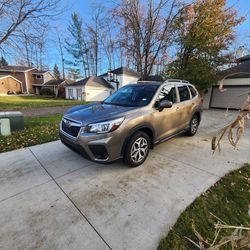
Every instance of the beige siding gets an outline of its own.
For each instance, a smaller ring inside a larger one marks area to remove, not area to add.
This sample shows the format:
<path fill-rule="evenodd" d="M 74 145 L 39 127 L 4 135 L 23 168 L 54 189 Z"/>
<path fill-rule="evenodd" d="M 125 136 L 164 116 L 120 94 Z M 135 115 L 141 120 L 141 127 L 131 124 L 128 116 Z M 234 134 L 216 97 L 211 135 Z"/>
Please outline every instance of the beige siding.
<path fill-rule="evenodd" d="M 124 86 L 128 84 L 136 84 L 139 78 L 137 77 L 125 75 L 123 75 L 122 80 L 122 86 Z"/>
<path fill-rule="evenodd" d="M 48 82 L 48 81 L 56 79 L 51 75 L 51 73 L 50 72 L 46 72 L 46 74 L 45 72 L 43 76 L 44 78 L 44 82 Z"/>

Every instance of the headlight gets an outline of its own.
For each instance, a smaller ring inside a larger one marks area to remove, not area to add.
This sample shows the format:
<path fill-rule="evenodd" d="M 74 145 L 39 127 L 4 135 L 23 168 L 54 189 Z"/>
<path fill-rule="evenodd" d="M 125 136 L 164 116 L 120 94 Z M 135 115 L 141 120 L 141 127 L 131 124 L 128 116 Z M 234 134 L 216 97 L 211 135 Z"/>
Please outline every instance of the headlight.
<path fill-rule="evenodd" d="M 86 127 L 86 132 L 93 133 L 103 134 L 106 133 L 111 132 L 115 130 L 121 125 L 124 120 L 124 117 L 123 117 L 121 118 L 120 118 L 103 122 L 96 123 L 90 124 Z"/>

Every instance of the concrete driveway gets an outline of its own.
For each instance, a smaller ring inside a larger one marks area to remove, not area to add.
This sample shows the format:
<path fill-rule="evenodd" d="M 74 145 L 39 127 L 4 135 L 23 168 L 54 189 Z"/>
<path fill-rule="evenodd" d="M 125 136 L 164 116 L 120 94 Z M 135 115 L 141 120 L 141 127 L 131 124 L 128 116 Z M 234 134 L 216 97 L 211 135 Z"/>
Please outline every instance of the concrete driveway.
<path fill-rule="evenodd" d="M 148 160 L 140 167 L 133 169 L 128 168 L 119 162 L 109 165 L 101 165 L 87 161 L 77 154 L 69 150 L 58 141 L 6 153 L 0 154 L 0 249 L 103 249 L 156 249 L 160 239 L 164 236 L 175 222 L 180 214 L 193 200 L 228 172 L 241 166 L 246 162 L 250 162 L 250 127 L 246 128 L 245 135 L 239 145 L 239 149 L 235 150 L 226 143 L 222 143 L 222 152 L 212 155 L 210 148 L 210 140 L 215 131 L 220 128 L 226 123 L 223 111 L 205 111 L 198 134 L 194 137 L 180 136 L 157 146 L 150 153 Z"/>

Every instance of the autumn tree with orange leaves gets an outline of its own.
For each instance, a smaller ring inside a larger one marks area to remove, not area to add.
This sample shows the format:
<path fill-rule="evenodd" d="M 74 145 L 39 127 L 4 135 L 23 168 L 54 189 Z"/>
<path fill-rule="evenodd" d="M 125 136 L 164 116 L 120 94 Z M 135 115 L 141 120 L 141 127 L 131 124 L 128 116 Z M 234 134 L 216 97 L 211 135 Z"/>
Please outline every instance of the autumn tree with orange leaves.
<path fill-rule="evenodd" d="M 235 39 L 235 29 L 244 19 L 238 16 L 236 9 L 232 7 L 227 7 L 226 0 L 197 0 L 194 4 L 190 5 L 186 8 L 184 8 L 175 22 L 176 34 L 175 44 L 177 45 L 177 57 L 168 67 L 165 72 L 166 76 L 184 79 L 188 80 L 196 85 L 198 89 L 203 90 L 205 89 L 218 80 L 218 73 L 222 66 L 228 63 L 232 60 L 232 54 L 228 53 L 228 49 Z"/>

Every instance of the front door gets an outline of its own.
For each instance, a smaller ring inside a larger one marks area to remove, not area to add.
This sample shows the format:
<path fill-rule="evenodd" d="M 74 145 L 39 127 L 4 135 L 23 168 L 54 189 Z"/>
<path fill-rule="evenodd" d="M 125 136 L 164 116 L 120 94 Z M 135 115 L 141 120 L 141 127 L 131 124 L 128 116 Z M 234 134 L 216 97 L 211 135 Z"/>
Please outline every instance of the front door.
<path fill-rule="evenodd" d="M 170 84 L 163 86 L 160 92 L 156 102 L 155 105 L 155 110 L 153 113 L 153 119 L 155 123 L 156 133 L 155 138 L 156 136 L 156 141 L 158 141 L 175 133 L 179 130 L 180 124 L 179 120 L 176 116 L 176 110 L 178 107 L 176 91 L 176 89 L 175 85 L 168 85 Z M 172 102 L 173 104 L 174 105 L 170 108 L 166 108 L 164 109 L 160 112 L 157 108 L 157 107 L 162 100 L 167 100 Z"/>

